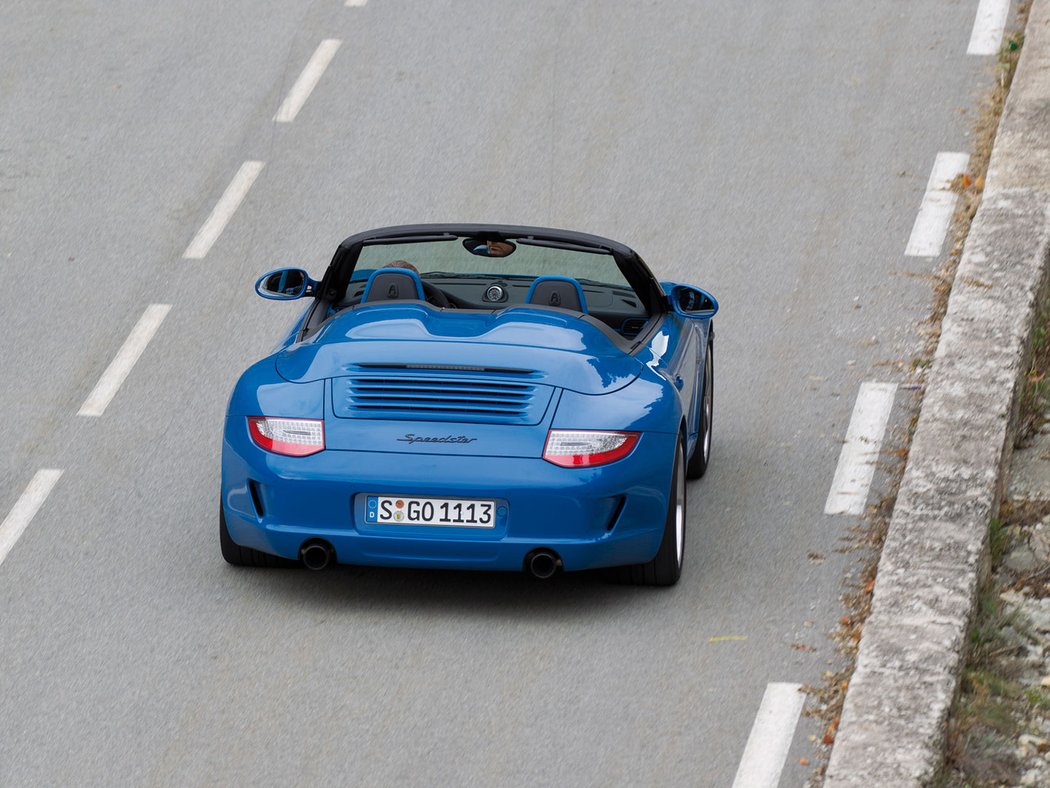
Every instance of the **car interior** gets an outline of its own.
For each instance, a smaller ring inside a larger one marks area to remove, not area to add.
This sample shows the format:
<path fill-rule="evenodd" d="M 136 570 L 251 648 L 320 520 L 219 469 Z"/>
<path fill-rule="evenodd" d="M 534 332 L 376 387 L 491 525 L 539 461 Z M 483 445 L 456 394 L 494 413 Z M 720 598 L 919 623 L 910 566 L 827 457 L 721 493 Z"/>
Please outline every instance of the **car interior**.
<path fill-rule="evenodd" d="M 394 300 L 423 300 L 437 308 L 493 311 L 515 306 L 531 306 L 563 309 L 591 316 L 625 337 L 633 337 L 642 329 L 649 317 L 636 295 L 627 288 L 586 281 L 582 282 L 570 277 L 546 276 L 530 277 L 475 274 L 469 275 L 435 272 L 420 275 L 393 269 L 378 269 L 368 273 L 369 279 L 362 281 L 356 278 L 349 283 L 343 298 L 332 306 L 330 315 L 348 308 Z M 417 281 L 423 294 L 421 299 L 412 285 Z"/>

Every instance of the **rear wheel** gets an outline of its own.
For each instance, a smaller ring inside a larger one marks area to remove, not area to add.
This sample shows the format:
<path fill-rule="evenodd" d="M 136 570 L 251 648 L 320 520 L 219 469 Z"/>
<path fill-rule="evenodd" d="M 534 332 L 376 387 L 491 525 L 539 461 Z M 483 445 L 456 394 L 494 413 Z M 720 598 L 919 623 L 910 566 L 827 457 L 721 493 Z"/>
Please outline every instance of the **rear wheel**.
<path fill-rule="evenodd" d="M 700 409 L 700 429 L 692 455 L 689 460 L 686 474 L 689 479 L 699 479 L 705 474 L 710 460 L 711 449 L 713 414 L 713 346 L 709 344 L 705 356 Z"/>
<path fill-rule="evenodd" d="M 298 562 L 238 545 L 232 540 L 227 527 L 224 510 L 220 503 L 219 526 L 220 547 L 223 559 L 231 565 L 272 568 L 288 568 L 298 566 Z"/>
<path fill-rule="evenodd" d="M 684 557 L 684 545 L 686 522 L 685 462 L 683 445 L 680 441 L 676 449 L 668 506 L 662 541 L 655 557 L 647 563 L 613 568 L 608 571 L 608 578 L 614 582 L 637 585 L 671 586 L 677 583 L 681 575 Z"/>

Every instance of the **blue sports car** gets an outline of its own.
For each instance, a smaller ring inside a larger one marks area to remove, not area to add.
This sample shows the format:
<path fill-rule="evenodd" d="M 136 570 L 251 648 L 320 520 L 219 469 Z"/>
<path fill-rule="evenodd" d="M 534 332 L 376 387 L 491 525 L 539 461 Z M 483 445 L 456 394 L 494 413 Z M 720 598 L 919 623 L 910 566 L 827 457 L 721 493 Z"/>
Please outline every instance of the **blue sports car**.
<path fill-rule="evenodd" d="M 259 296 L 279 300 L 308 298 L 307 306 L 273 353 L 245 370 L 232 392 L 225 423 L 219 520 L 222 556 L 232 565 L 324 567 L 331 564 L 524 571 L 541 578 L 563 571 L 604 568 L 619 582 L 667 586 L 678 582 L 683 564 L 686 518 L 685 479 L 703 476 L 710 458 L 713 403 L 713 318 L 719 306 L 711 294 L 692 286 L 657 281 L 637 253 L 620 243 L 577 232 L 523 226 L 434 224 L 386 228 L 352 235 L 339 246 L 320 282 L 298 267 L 271 271 L 255 283 Z"/>

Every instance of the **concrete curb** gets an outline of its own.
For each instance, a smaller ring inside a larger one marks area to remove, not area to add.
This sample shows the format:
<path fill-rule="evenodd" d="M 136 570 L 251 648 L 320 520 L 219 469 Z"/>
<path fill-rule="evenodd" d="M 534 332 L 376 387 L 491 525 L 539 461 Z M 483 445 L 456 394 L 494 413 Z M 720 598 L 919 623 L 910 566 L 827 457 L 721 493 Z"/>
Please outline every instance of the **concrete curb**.
<path fill-rule="evenodd" d="M 1050 0 L 1035 0 L 1030 13 L 1023 51 L 996 138 L 981 205 L 971 228 L 955 279 L 909 457 L 879 565 L 872 604 L 825 779 L 825 786 L 906 786 L 931 784 L 942 766 L 946 720 L 957 689 L 980 574 L 986 562 L 988 523 L 997 513 L 1015 432 L 1015 391 L 1024 372 L 1034 308 L 1045 289 L 1050 237 Z"/>

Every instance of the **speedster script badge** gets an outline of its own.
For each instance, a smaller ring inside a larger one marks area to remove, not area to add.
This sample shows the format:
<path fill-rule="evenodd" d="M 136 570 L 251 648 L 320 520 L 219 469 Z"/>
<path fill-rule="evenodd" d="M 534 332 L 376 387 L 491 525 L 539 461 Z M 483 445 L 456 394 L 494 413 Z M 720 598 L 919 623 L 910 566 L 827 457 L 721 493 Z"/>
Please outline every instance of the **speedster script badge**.
<path fill-rule="evenodd" d="M 420 443 L 459 444 L 467 444 L 478 440 L 474 437 L 470 437 L 462 435 L 458 436 L 426 436 L 416 435 L 412 433 L 407 433 L 396 440 L 403 442 L 407 442 L 411 444 Z"/>

